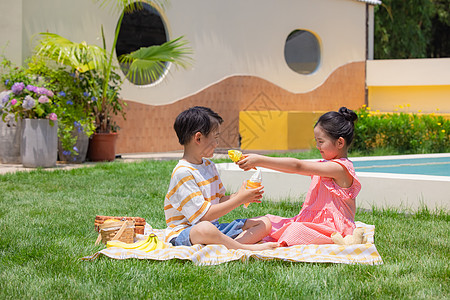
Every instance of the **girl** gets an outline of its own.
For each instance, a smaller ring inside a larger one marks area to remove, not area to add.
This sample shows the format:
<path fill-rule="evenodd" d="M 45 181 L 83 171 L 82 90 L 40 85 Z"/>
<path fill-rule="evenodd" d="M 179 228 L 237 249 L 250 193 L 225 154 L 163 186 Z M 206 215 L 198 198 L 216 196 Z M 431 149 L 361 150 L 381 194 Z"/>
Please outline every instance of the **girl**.
<path fill-rule="evenodd" d="M 354 219 L 355 215 L 355 199 L 361 188 L 360 183 L 355 174 L 352 162 L 347 159 L 347 151 L 353 139 L 354 123 L 357 119 L 356 113 L 345 107 L 341 107 L 338 112 L 330 111 L 321 116 L 314 127 L 316 146 L 324 160 L 318 162 L 304 161 L 293 158 L 275 158 L 253 154 L 245 155 L 243 159 L 238 162 L 239 167 L 247 171 L 255 167 L 264 167 L 283 172 L 300 174 L 312 177 L 312 181 L 304 203 L 298 215 L 292 218 L 283 218 L 278 216 L 268 215 L 272 222 L 272 231 L 266 241 L 276 241 L 285 246 L 301 244 L 332 244 L 331 235 L 336 232 L 344 236 L 352 234 L 355 227 Z"/>

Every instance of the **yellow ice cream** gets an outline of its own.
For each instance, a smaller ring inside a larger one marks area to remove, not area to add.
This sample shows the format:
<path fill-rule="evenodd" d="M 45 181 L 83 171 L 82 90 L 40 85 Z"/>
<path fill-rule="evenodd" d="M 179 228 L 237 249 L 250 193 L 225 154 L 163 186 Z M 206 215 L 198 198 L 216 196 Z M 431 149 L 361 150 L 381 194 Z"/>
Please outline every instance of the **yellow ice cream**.
<path fill-rule="evenodd" d="M 228 154 L 230 158 L 233 162 L 238 162 L 242 157 L 242 152 L 238 150 L 228 150 Z"/>
<path fill-rule="evenodd" d="M 246 188 L 248 189 L 252 189 L 260 187 L 262 184 L 262 174 L 260 169 L 258 169 L 248 181 L 247 179 Z M 244 206 L 244 208 L 248 208 L 248 207 L 250 203 L 245 203 Z"/>

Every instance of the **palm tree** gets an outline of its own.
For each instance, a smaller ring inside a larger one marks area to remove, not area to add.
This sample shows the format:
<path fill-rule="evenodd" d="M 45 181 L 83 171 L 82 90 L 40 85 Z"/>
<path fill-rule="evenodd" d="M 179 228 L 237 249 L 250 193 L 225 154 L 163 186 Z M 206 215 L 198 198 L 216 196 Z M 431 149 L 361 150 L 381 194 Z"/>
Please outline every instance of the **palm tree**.
<path fill-rule="evenodd" d="M 71 67 L 77 75 L 83 74 L 92 78 L 89 82 L 91 91 L 98 94 L 94 101 L 90 104 L 96 120 L 96 132 L 111 132 L 112 128 L 111 117 L 123 109 L 118 100 L 118 93 L 123 82 L 115 72 L 116 67 L 113 63 L 114 54 L 123 17 L 127 13 L 131 13 L 143 9 L 143 3 L 130 0 L 93 0 L 103 6 L 112 2 L 121 13 L 119 18 L 112 45 L 111 50 L 107 50 L 102 26 L 103 48 L 95 45 L 89 45 L 85 42 L 76 43 L 54 33 L 40 33 L 40 39 L 36 50 L 38 55 L 47 57 L 61 64 Z M 162 72 L 167 62 L 185 68 L 189 65 L 191 50 L 182 36 L 164 44 L 141 48 L 133 52 L 122 55 L 118 58 L 119 62 L 128 66 L 127 78 L 134 81 L 155 81 Z M 168 1 L 160 1 L 152 0 L 147 2 L 162 6 Z"/>

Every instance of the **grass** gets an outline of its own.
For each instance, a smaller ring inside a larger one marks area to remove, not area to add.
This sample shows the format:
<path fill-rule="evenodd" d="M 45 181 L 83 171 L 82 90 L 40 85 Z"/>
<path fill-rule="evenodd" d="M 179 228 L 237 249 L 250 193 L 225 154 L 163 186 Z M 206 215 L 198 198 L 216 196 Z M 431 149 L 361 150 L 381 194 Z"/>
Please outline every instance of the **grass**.
<path fill-rule="evenodd" d="M 141 299 L 241 299 L 311 299 L 409 298 L 414 299 L 444 299 L 450 294 L 449 281 L 450 235 L 449 216 L 447 212 L 422 210 L 414 214 L 406 214 L 391 210 L 358 211 L 355 219 L 376 226 L 375 243 L 385 263 L 379 266 L 299 263 L 268 261 L 233 262 L 215 266 L 197 267 L 190 262 L 176 260 L 166 261 L 114 260 L 104 257 L 91 262 L 81 261 L 81 257 L 90 255 L 104 247 L 93 245 L 96 237 L 93 224 L 96 215 L 124 215 L 144 217 L 154 228 L 164 228 L 163 199 L 168 187 L 170 174 L 176 161 L 147 161 L 138 163 L 109 163 L 67 171 L 38 171 L 0 175 L 0 299 L 48 299 L 134 298 Z M 259 205 L 251 205 L 247 210 L 238 208 L 225 217 L 224 221 L 270 213 L 290 217 L 298 213 L 301 204 L 292 200 L 278 203 L 264 202 Z"/>

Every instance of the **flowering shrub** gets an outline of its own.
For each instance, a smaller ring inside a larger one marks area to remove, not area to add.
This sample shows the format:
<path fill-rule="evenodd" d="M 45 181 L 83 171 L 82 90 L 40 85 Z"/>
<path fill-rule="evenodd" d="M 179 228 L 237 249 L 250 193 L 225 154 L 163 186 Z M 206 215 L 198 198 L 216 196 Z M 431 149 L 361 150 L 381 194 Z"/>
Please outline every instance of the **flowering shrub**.
<path fill-rule="evenodd" d="M 35 119 L 49 119 L 52 121 L 57 121 L 57 115 L 56 113 L 57 109 L 52 100 L 54 93 L 50 90 L 44 87 L 35 86 L 30 84 L 26 85 L 22 82 L 8 82 L 4 85 L 9 89 L 0 93 L 0 108 L 2 112 L 2 118 L 5 122 L 6 117 L 10 117 L 14 116 L 17 121 L 18 117 L 22 119 L 28 118 Z"/>
<path fill-rule="evenodd" d="M 94 117 L 89 105 L 91 97 L 86 87 L 86 78 L 78 76 L 76 72 L 65 67 L 55 68 L 57 67 L 49 67 L 47 62 L 34 56 L 32 61 L 28 64 L 28 71 L 42 78 L 45 78 L 46 84 L 55 91 L 54 101 L 58 108 L 58 114 L 60 117 L 58 121 L 58 134 L 63 150 L 63 154 L 67 156 L 72 155 L 76 156 L 79 152 L 75 145 L 78 138 L 76 133 L 83 133 L 89 137 L 93 133 L 95 128 L 94 123 Z"/>
<path fill-rule="evenodd" d="M 0 82 L 8 89 L 0 93 L 0 112 L 4 122 L 11 122 L 20 118 L 47 118 L 52 121 L 58 119 L 58 136 L 65 155 L 78 155 L 78 150 L 75 146 L 78 138 L 72 132 L 83 132 L 89 137 L 95 129 L 93 112 L 89 105 L 90 98 L 86 91 L 84 80 L 65 68 L 50 68 L 46 62 L 35 57 L 30 60 L 26 68 L 13 66 L 11 62 L 4 57 L 0 64 Z"/>
<path fill-rule="evenodd" d="M 378 111 L 373 111 L 368 107 L 364 106 L 357 111 L 358 116 L 358 120 L 355 126 L 355 136 L 352 149 L 366 153 L 371 153 L 378 149 L 389 149 L 399 153 L 411 154 L 416 153 L 441 153 L 450 151 L 450 120 L 441 115 L 401 112 L 397 110 L 393 113 L 381 113 Z"/>

